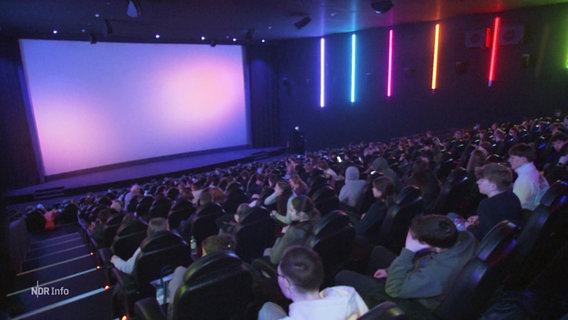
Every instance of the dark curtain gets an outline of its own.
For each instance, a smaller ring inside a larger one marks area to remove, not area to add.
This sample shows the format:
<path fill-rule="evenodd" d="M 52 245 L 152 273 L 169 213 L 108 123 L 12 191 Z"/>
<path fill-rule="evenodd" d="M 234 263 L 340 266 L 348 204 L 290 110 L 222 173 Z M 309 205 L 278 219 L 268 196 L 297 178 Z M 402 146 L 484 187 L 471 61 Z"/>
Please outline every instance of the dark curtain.
<path fill-rule="evenodd" d="M 249 77 L 250 89 L 249 93 L 251 112 L 251 119 L 252 147 L 259 148 L 282 145 L 279 136 L 279 109 L 277 81 L 275 79 L 277 73 L 274 69 L 274 53 L 275 47 L 249 47 L 246 54 Z"/>
<path fill-rule="evenodd" d="M 1 38 L 0 39 L 0 148 L 2 155 L 0 162 L 0 192 L 40 183 L 42 178 L 39 168 L 30 127 L 29 114 L 26 110 L 26 101 L 27 97 L 18 40 Z"/>

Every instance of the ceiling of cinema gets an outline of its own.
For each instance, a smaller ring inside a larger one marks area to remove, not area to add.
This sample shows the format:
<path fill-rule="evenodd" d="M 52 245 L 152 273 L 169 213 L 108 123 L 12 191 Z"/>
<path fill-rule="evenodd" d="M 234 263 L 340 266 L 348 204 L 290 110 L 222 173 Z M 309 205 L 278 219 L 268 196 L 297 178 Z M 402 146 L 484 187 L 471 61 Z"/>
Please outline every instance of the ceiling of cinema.
<path fill-rule="evenodd" d="M 378 14 L 371 8 L 371 0 L 0 0 L 0 36 L 22 38 L 80 40 L 88 41 L 197 43 L 214 40 L 219 43 L 255 44 L 264 40 L 268 42 L 278 40 L 321 36 L 410 23 L 427 22 L 462 16 L 493 13 L 568 2 L 568 0 L 394 0 L 394 7 L 386 13 Z"/>

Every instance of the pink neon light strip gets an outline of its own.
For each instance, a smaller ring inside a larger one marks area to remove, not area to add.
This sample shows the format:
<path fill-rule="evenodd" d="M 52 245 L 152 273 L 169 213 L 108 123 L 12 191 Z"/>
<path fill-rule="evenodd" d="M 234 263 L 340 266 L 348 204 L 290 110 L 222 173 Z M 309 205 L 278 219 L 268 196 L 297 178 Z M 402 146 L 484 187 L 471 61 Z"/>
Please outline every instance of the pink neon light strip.
<path fill-rule="evenodd" d="M 391 97 L 392 95 L 392 66 L 393 46 L 393 29 L 389 30 L 389 41 L 388 62 L 388 69 L 387 88 L 387 97 Z"/>
<path fill-rule="evenodd" d="M 497 53 L 498 39 L 500 23 L 500 17 L 496 17 L 495 19 L 493 33 L 493 38 L 491 52 L 491 58 L 490 65 L 488 82 L 488 86 L 491 87 L 494 80 L 495 72 L 496 59 Z"/>

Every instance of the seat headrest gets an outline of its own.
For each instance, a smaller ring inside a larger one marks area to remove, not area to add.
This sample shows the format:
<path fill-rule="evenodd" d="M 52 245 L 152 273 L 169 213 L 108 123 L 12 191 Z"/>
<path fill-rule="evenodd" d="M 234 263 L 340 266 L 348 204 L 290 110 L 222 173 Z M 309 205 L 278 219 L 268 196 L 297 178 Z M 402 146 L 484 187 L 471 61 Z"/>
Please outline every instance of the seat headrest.
<path fill-rule="evenodd" d="M 519 229 L 515 224 L 507 220 L 503 220 L 493 227 L 483 238 L 478 246 L 477 257 L 481 260 L 491 264 L 493 260 L 498 259 L 504 252 L 509 250 L 510 246 L 514 245 Z"/>
<path fill-rule="evenodd" d="M 225 273 L 234 270 L 243 264 L 242 260 L 232 251 L 219 251 L 208 254 L 191 264 L 185 273 L 183 278 L 185 284 L 189 281 L 198 281 L 204 277 L 209 277 L 213 274 Z"/>
<path fill-rule="evenodd" d="M 177 245 L 186 245 L 183 239 L 169 231 L 159 231 L 152 235 L 153 236 L 148 237 L 141 243 L 140 247 L 142 252 L 149 252 Z"/>
<path fill-rule="evenodd" d="M 568 183 L 564 181 L 559 180 L 554 182 L 541 198 L 540 203 L 545 206 L 552 208 L 557 209 L 565 205 L 567 200 L 566 196 L 568 193 Z"/>
<path fill-rule="evenodd" d="M 345 225 L 350 223 L 349 218 L 346 213 L 341 210 L 333 210 L 327 214 L 322 217 L 316 224 L 313 228 L 313 233 L 320 233 L 323 229 L 328 228 L 333 225 L 334 226 Z"/>
<path fill-rule="evenodd" d="M 451 185 L 456 185 L 464 182 L 469 180 L 466 169 L 462 167 L 457 167 L 449 174 L 446 180 L 447 182 L 453 184 Z"/>
<path fill-rule="evenodd" d="M 260 206 L 256 206 L 251 208 L 250 208 L 243 221 L 241 221 L 241 224 L 245 224 L 252 223 L 259 220 L 269 217 L 269 213 L 267 209 L 264 207 Z"/>
<path fill-rule="evenodd" d="M 418 200 L 421 199 L 421 192 L 419 188 L 417 186 L 413 185 L 409 185 L 409 186 L 404 187 L 398 194 L 395 198 L 394 202 L 399 205 L 409 204 Z"/>

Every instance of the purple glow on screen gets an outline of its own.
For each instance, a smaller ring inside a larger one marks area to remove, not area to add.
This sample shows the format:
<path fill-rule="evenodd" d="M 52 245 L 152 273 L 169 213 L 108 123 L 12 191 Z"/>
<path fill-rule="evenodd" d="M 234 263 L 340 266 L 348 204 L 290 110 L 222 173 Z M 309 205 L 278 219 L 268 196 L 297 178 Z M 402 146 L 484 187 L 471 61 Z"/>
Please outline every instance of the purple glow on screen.
<path fill-rule="evenodd" d="M 244 145 L 248 144 L 248 120 L 245 100 L 242 47 L 218 45 L 214 48 L 204 45 L 99 43 L 92 45 L 87 42 L 21 40 L 21 48 L 31 103 L 35 119 L 45 174 L 50 175 L 106 165 L 175 154 Z"/>

